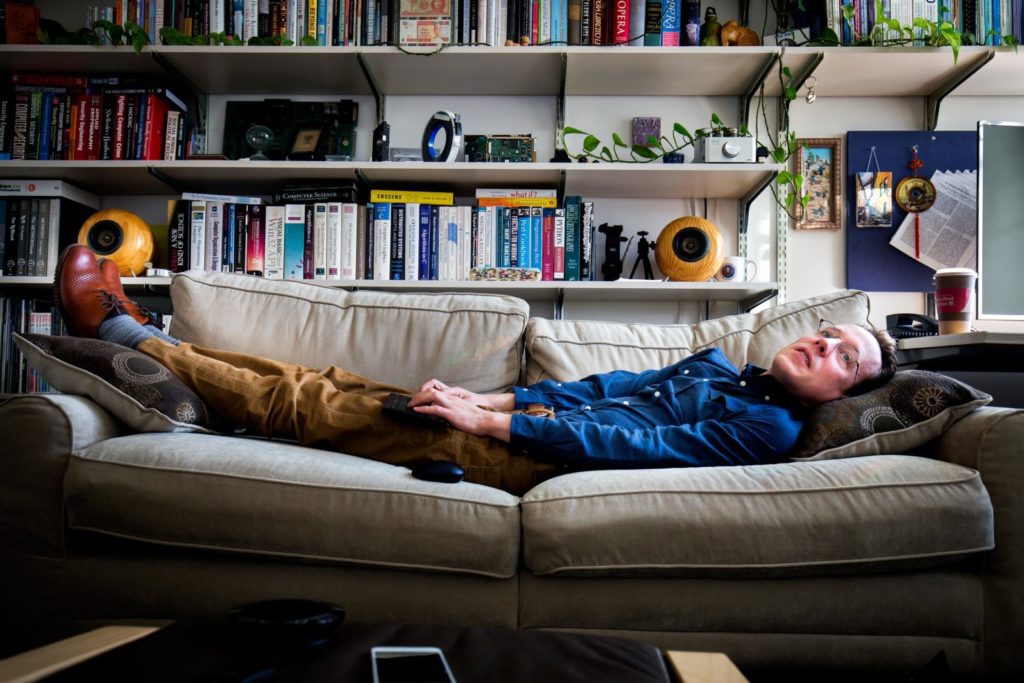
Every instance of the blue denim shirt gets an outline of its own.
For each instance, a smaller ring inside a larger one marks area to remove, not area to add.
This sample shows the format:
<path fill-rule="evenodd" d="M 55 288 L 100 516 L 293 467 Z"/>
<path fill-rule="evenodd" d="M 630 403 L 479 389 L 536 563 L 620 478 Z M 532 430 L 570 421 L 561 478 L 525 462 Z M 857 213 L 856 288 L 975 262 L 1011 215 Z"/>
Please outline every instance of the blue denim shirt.
<path fill-rule="evenodd" d="M 516 409 L 537 403 L 556 409 L 556 419 L 516 414 L 512 416 L 510 450 L 575 468 L 635 468 L 758 464 L 778 461 L 794 447 L 803 423 L 804 410 L 765 370 L 748 364 L 741 373 L 718 349 L 705 349 L 663 369 L 637 373 L 621 371 L 592 375 L 576 382 L 544 381 L 527 387 L 515 387 Z"/>

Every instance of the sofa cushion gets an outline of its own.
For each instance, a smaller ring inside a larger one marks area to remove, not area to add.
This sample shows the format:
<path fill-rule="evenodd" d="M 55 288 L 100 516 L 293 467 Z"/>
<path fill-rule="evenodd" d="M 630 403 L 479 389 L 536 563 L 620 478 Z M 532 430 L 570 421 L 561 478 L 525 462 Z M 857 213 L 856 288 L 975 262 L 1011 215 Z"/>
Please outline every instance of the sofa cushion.
<path fill-rule="evenodd" d="M 953 378 L 922 370 L 900 371 L 885 385 L 864 394 L 832 401 L 817 407 L 810 414 L 801 432 L 798 444 L 792 455 L 793 459 L 824 459 L 888 453 L 906 453 L 937 437 L 957 420 L 977 408 L 992 401 L 992 397 Z"/>
<path fill-rule="evenodd" d="M 749 362 L 767 368 L 778 350 L 795 339 L 814 332 L 822 318 L 841 323 L 865 323 L 868 319 L 869 301 L 865 292 L 846 290 L 773 307 L 757 313 L 727 316 L 694 324 L 667 325 L 611 323 L 607 322 L 531 319 L 526 331 L 526 382 L 532 383 L 546 379 L 575 380 L 591 374 L 616 370 L 638 371 L 667 366 L 696 351 L 709 347 L 719 347 L 738 368 Z"/>
<path fill-rule="evenodd" d="M 30 334 L 25 336 L 14 334 L 14 340 L 30 364 L 55 389 L 63 393 L 89 397 L 125 424 L 140 432 L 196 431 L 216 431 L 221 421 L 191 389 L 159 363 L 138 351 L 103 340 Z"/>
<path fill-rule="evenodd" d="M 413 480 L 408 469 L 355 457 L 266 440 L 195 434 L 152 434 L 126 436 L 102 441 L 73 454 L 64 484 L 69 527 L 154 543 L 381 567 L 422 569 L 497 577 L 511 577 L 517 569 L 520 540 L 520 517 L 516 497 L 496 489 L 467 483 L 446 484 Z"/>
<path fill-rule="evenodd" d="M 862 458 L 738 467 L 582 472 L 548 480 L 522 498 L 524 558 L 533 574 L 584 575 L 799 575 L 889 570 L 947 562 L 994 547 L 993 508 L 977 471 L 952 464 L 918 457 L 885 455 Z"/>
<path fill-rule="evenodd" d="M 368 291 L 351 292 L 300 282 L 271 280 L 227 274 L 191 272 L 175 276 L 170 287 L 174 310 L 170 334 L 197 345 L 242 352 L 316 368 L 334 365 L 375 380 L 414 390 L 432 377 L 479 392 L 507 391 L 520 377 L 523 334 L 529 314 L 529 304 L 515 297 L 473 294 L 402 294 Z"/>

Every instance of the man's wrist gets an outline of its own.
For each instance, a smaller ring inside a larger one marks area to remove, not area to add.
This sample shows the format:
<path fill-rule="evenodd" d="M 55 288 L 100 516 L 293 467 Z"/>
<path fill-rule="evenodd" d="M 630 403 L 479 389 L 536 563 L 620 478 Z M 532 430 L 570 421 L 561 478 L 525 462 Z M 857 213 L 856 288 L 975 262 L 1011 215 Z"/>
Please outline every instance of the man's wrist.
<path fill-rule="evenodd" d="M 514 393 L 507 393 L 503 394 L 493 394 L 488 396 L 487 405 L 492 409 L 501 412 L 510 412 L 515 409 L 516 401 Z"/>
<path fill-rule="evenodd" d="M 487 436 L 497 439 L 506 443 L 510 441 L 512 415 L 502 412 L 485 412 L 485 432 Z"/>

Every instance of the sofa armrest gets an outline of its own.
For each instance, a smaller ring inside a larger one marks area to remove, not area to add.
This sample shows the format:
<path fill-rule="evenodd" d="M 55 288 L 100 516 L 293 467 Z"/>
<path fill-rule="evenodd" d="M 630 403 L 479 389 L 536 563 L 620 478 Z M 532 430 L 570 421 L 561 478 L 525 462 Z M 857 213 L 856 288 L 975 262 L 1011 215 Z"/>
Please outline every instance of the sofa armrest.
<path fill-rule="evenodd" d="M 71 453 L 98 441 L 119 435 L 124 428 L 108 413 L 89 398 L 60 394 L 0 395 L 0 433 L 4 437 L 0 449 L 0 546 L 10 555 L 25 554 L 39 557 L 62 558 L 64 554 L 63 481 Z"/>
<path fill-rule="evenodd" d="M 974 411 L 958 421 L 930 446 L 935 457 L 977 470 L 981 475 L 994 509 L 995 548 L 987 558 L 982 572 L 985 594 L 985 654 L 986 668 L 995 671 L 1011 671 L 1015 661 L 1019 667 L 1020 648 L 1024 645 L 1024 449 L 1024 410 L 993 407 L 985 407 Z"/>

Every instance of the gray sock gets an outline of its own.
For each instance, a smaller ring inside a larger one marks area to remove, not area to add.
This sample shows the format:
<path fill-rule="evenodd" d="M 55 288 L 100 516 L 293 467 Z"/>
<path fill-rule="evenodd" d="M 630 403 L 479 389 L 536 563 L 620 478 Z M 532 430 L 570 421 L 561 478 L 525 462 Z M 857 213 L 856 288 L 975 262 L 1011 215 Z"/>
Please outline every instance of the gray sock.
<path fill-rule="evenodd" d="M 98 329 L 97 335 L 99 339 L 135 349 L 141 342 L 151 337 L 155 336 L 153 327 L 140 324 L 129 315 L 125 314 L 119 314 L 102 321 Z"/>
<path fill-rule="evenodd" d="M 143 327 L 152 333 L 152 335 L 164 341 L 174 345 L 179 345 L 181 341 L 165 333 L 154 325 L 147 324 Z"/>

